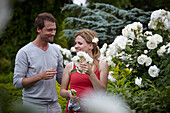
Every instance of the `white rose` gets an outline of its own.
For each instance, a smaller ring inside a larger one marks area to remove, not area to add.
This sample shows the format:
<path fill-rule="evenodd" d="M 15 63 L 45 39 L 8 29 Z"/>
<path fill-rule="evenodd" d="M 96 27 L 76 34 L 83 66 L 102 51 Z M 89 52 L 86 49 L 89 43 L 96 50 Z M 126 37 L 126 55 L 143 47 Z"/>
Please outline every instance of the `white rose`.
<path fill-rule="evenodd" d="M 151 65 L 152 61 L 153 60 L 149 57 L 147 57 L 146 60 L 145 64 L 146 62 L 146 66 L 147 66 Z"/>
<path fill-rule="evenodd" d="M 65 65 L 70 62 L 68 60 L 64 60 L 64 65 Z"/>
<path fill-rule="evenodd" d="M 150 31 L 146 31 L 144 34 L 144 36 L 150 36 L 148 35 L 152 36 L 152 32 Z"/>
<path fill-rule="evenodd" d="M 115 82 L 118 81 L 114 78 L 113 77 L 113 71 L 110 71 L 108 77 L 108 78 L 111 82 Z"/>
<path fill-rule="evenodd" d="M 166 53 L 166 46 L 164 44 L 157 52 L 158 56 L 162 56 L 165 51 Z"/>
<path fill-rule="evenodd" d="M 137 62 L 142 65 L 146 62 L 147 56 L 143 54 L 140 54 L 142 55 L 137 58 Z"/>
<path fill-rule="evenodd" d="M 135 84 L 139 86 L 140 87 L 142 87 L 142 78 L 138 78 L 138 76 L 135 80 Z"/>
<path fill-rule="evenodd" d="M 158 77 L 159 71 L 160 71 L 159 68 L 158 69 L 156 65 L 153 66 L 149 66 L 151 67 L 149 68 L 148 72 L 151 77 Z"/>
<path fill-rule="evenodd" d="M 71 47 L 70 51 L 71 49 L 71 52 L 76 52 L 76 51 L 75 47 Z"/>
<path fill-rule="evenodd" d="M 157 41 L 155 40 L 149 40 L 148 42 L 147 40 L 147 45 L 148 49 L 153 49 L 157 48 Z"/>
<path fill-rule="evenodd" d="M 147 54 L 148 52 L 148 50 L 144 50 L 144 53 Z"/>
<path fill-rule="evenodd" d="M 157 40 L 157 44 L 161 43 L 163 41 L 162 36 L 158 35 L 160 34 L 157 34 L 153 35 L 153 38 Z"/>
<path fill-rule="evenodd" d="M 124 49 L 125 49 L 127 42 L 128 38 L 127 40 L 127 37 L 121 36 L 117 36 L 114 41 L 114 42 L 119 48 Z"/>

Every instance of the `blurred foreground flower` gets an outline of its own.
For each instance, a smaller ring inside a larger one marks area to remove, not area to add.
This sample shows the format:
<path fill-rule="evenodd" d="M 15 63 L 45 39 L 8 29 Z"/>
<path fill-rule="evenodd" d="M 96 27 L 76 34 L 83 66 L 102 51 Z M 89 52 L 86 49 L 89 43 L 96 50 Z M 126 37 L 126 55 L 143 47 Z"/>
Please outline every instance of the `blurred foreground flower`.
<path fill-rule="evenodd" d="M 90 113 L 131 113 L 131 111 L 129 107 L 119 96 L 115 95 L 110 96 L 105 94 L 105 95 L 102 93 L 98 93 L 94 94 L 90 94 L 90 97 L 93 97 L 88 99 L 84 98 L 84 106 L 83 104 L 85 112 Z"/>

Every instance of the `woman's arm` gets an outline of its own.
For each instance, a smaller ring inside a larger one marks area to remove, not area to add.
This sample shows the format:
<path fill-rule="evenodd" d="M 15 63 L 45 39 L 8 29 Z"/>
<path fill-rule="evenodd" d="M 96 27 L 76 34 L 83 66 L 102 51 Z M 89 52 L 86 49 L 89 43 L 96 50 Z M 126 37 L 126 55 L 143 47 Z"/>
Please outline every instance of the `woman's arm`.
<path fill-rule="evenodd" d="M 61 84 L 60 95 L 64 98 L 70 98 L 72 101 L 77 102 L 79 99 L 79 97 L 75 96 L 73 96 L 70 90 L 68 90 L 69 81 L 70 77 L 70 73 L 72 69 L 72 62 L 71 62 L 67 64 L 64 70 Z"/>
<path fill-rule="evenodd" d="M 63 98 L 69 98 L 71 94 L 71 92 L 72 91 L 68 90 L 69 81 L 70 77 L 69 73 L 70 74 L 72 67 L 72 63 L 71 62 L 67 64 L 65 68 L 63 73 L 61 85 L 60 94 Z"/>

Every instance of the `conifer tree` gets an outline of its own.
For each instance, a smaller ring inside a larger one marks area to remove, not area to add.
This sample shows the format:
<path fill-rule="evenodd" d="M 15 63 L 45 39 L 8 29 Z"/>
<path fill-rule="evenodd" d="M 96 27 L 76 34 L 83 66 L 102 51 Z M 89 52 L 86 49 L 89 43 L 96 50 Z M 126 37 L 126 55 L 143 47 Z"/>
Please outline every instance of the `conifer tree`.
<path fill-rule="evenodd" d="M 144 31 L 147 27 L 147 23 L 149 22 L 151 12 L 144 12 L 144 11 L 140 9 L 134 8 L 130 10 L 123 10 L 116 7 L 112 5 L 101 3 L 94 3 L 92 7 L 91 8 L 77 5 L 75 4 L 68 4 L 64 6 L 62 10 L 66 17 L 65 21 L 65 25 L 64 34 L 62 37 L 67 38 L 69 47 L 73 46 L 74 44 L 74 37 L 76 32 L 81 29 L 87 28 L 95 31 L 98 33 L 100 41 L 99 42 L 99 43 L 100 48 L 103 44 L 104 43 L 108 43 L 108 44 L 112 43 L 116 36 L 121 34 L 123 28 L 127 25 L 134 22 L 141 22 L 144 26 Z"/>

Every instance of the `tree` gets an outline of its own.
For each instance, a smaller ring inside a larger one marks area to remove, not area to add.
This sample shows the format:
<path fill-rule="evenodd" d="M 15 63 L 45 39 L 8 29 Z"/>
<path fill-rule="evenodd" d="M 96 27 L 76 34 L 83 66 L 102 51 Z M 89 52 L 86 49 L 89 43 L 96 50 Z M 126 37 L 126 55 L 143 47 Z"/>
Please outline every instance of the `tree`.
<path fill-rule="evenodd" d="M 56 18 L 57 26 L 57 31 L 56 36 L 61 31 L 63 27 L 61 27 L 63 23 L 63 16 L 61 13 L 61 9 L 64 5 L 66 3 L 72 3 L 72 1 L 70 0 L 64 0 L 60 1 L 52 0 L 24 0 L 23 2 L 17 1 L 19 0 L 14 0 L 13 3 L 14 8 L 13 9 L 11 17 L 11 20 L 4 31 L 1 37 L 0 38 L 0 51 L 2 55 L 1 58 L 2 59 L 4 58 L 10 62 L 11 62 L 10 66 L 13 67 L 14 67 L 14 62 L 15 56 L 18 50 L 22 47 L 29 42 L 34 40 L 36 36 L 34 25 L 34 20 L 39 13 L 46 12 L 52 13 Z M 3 62 L 0 62 L 0 65 L 4 65 Z M 55 36 L 55 41 L 56 43 L 57 38 Z M 4 72 L 4 70 L 0 70 L 2 72 Z"/>
<path fill-rule="evenodd" d="M 69 4 L 65 6 L 64 5 L 63 12 L 66 17 L 65 21 L 65 25 L 64 34 L 62 37 L 67 38 L 69 47 L 73 46 L 74 44 L 74 36 L 78 29 L 79 30 L 85 28 L 87 28 L 96 31 L 98 34 L 100 39 L 99 44 L 100 48 L 103 44 L 103 43 L 107 43 L 109 44 L 113 41 L 116 36 L 121 34 L 121 29 L 128 24 L 129 24 L 136 21 L 139 22 L 141 22 L 144 26 L 144 31 L 147 27 L 147 23 L 148 23 L 150 18 L 149 17 L 151 13 L 152 12 L 146 12 L 140 9 L 134 8 L 130 10 L 123 10 L 116 7 L 112 5 L 101 3 L 94 3 L 92 7 L 91 8 L 87 7 L 80 6 L 75 4 Z"/>

